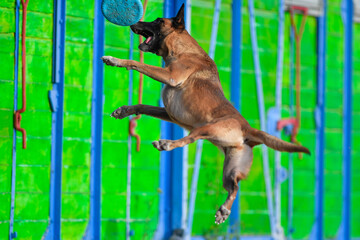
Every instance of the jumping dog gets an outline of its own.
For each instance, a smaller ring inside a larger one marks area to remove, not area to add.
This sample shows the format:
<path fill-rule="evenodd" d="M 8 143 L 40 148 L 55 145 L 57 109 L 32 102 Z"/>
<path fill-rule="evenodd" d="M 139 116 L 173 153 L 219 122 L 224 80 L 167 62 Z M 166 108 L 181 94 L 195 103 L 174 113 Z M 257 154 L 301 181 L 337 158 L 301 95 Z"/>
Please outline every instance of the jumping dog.
<path fill-rule="evenodd" d="M 144 36 L 146 40 L 138 46 L 141 51 L 150 52 L 162 57 L 165 63 L 165 68 L 145 64 L 132 60 L 119 59 L 109 56 L 102 57 L 103 62 L 110 66 L 123 67 L 128 70 L 132 69 L 144 74 L 165 85 L 162 91 L 162 99 L 165 107 L 159 107 L 144 105 L 123 106 L 114 111 L 110 116 L 121 119 L 134 114 L 145 114 L 163 120 L 175 123 L 189 131 L 189 135 L 181 139 L 175 140 L 161 140 L 153 142 L 153 146 L 160 151 L 169 151 L 175 148 L 182 147 L 199 139 L 206 139 L 222 150 L 225 155 L 223 170 L 223 186 L 228 193 L 226 200 L 215 214 L 215 223 L 220 224 L 227 219 L 238 190 L 238 182 L 246 177 L 252 164 L 253 154 L 252 150 L 255 145 L 263 144 L 278 151 L 311 153 L 307 148 L 287 142 L 256 129 L 252 128 L 244 118 L 225 97 L 221 85 L 217 68 L 214 62 L 185 29 L 184 14 L 184 4 L 174 18 L 158 18 L 152 22 L 139 22 L 131 26 L 131 30 L 136 34 Z"/>

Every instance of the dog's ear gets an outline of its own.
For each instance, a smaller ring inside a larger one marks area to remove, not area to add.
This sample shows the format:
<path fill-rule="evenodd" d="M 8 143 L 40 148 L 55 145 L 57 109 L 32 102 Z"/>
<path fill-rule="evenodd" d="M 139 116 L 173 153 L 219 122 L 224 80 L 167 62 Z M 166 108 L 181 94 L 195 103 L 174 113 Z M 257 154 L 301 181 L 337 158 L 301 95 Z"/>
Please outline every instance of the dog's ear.
<path fill-rule="evenodd" d="M 184 13 L 184 3 L 183 3 L 176 16 L 173 21 L 173 24 L 174 28 L 179 29 L 183 29 L 185 28 Z"/>

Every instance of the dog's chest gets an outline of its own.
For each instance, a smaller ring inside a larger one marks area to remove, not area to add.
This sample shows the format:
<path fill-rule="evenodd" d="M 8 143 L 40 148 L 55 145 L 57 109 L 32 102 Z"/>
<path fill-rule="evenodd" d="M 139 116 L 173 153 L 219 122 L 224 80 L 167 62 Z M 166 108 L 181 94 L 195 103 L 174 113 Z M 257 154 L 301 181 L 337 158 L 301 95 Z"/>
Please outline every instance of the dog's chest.
<path fill-rule="evenodd" d="M 180 89 L 165 85 L 165 86 L 162 91 L 162 98 L 165 108 L 167 112 L 170 116 L 172 118 L 178 122 L 189 126 L 194 126 L 195 122 L 194 123 L 195 120 L 191 113 L 189 112 L 187 107 L 184 104 L 184 98 L 183 100 L 184 94 L 184 89 Z"/>

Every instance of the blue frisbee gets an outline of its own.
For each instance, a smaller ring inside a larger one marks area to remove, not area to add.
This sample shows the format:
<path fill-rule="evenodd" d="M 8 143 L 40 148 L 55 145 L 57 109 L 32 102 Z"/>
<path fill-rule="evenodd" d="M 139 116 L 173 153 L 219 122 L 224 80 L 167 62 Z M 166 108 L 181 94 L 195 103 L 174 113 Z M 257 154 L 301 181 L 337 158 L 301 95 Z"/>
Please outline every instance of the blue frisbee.
<path fill-rule="evenodd" d="M 103 0 L 101 6 L 102 12 L 105 18 L 109 21 L 115 24 L 123 26 L 129 26 L 134 24 L 138 22 L 141 18 L 143 14 L 143 8 L 142 4 L 140 0 Z"/>

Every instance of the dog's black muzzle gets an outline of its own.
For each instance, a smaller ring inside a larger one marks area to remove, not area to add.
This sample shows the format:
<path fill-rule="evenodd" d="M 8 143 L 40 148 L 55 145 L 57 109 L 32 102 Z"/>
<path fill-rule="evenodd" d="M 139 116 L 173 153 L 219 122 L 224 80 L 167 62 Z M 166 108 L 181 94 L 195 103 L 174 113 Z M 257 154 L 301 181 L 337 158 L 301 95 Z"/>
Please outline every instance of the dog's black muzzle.
<path fill-rule="evenodd" d="M 158 34 L 154 34 L 159 31 L 153 23 L 145 22 L 139 22 L 135 24 L 130 26 L 131 30 L 136 34 L 143 36 L 145 38 L 145 42 L 140 43 L 139 48 L 141 51 L 148 52 L 153 52 L 157 49 L 154 49 L 155 44 L 158 40 Z"/>

